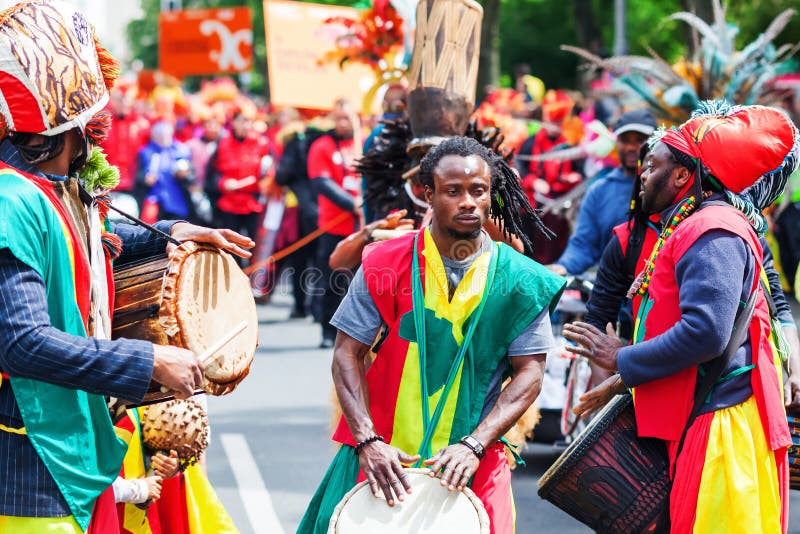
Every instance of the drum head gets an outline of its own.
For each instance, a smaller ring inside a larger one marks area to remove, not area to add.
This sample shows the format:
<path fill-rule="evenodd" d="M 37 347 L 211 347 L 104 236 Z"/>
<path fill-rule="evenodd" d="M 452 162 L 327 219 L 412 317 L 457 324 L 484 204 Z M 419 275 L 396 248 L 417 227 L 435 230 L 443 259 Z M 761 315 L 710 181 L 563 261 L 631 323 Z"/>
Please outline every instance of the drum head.
<path fill-rule="evenodd" d="M 216 353 L 218 357 L 204 367 L 205 378 L 213 384 L 226 384 L 240 379 L 248 373 L 257 346 L 258 324 L 255 302 L 252 295 L 249 277 L 243 272 L 231 255 L 213 248 L 189 242 L 180 246 L 172 255 L 164 282 L 163 299 L 159 314 L 159 321 L 169 336 L 179 336 L 179 344 L 199 355 L 244 321 L 248 324 L 246 329 Z"/>
<path fill-rule="evenodd" d="M 440 479 L 430 478 L 428 469 L 406 469 L 413 489 L 411 494 L 405 496 L 404 502 L 396 503 L 394 507 L 389 507 L 383 498 L 374 498 L 366 481 L 355 486 L 341 501 L 334 512 L 329 525 L 328 534 L 378 533 L 383 534 L 431 533 L 444 534 L 452 533 L 463 534 L 489 534 L 489 519 L 483 505 L 471 490 L 449 492 L 440 485 Z"/>

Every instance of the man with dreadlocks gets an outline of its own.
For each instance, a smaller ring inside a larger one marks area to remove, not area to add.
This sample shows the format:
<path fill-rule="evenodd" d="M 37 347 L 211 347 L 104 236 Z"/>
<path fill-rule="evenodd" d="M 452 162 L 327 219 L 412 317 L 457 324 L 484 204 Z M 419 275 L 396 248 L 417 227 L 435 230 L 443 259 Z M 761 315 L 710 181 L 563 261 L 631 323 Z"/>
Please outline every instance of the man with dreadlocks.
<path fill-rule="evenodd" d="M 769 308 L 761 285 L 762 251 L 757 235 L 767 228 L 760 210 L 776 200 L 797 163 L 799 138 L 795 127 L 782 111 L 758 106 L 736 107 L 717 102 L 705 104 L 682 127 L 659 132 L 643 165 L 641 198 L 644 211 L 661 214 L 663 229 L 647 264 L 630 290 L 642 296 L 632 346 L 622 347 L 619 339 L 583 322 L 565 326 L 565 336 L 579 344 L 571 350 L 618 374 L 618 380 L 633 389 L 638 435 L 665 440 L 673 479 L 668 508 L 672 532 L 786 532 L 788 515 L 788 469 L 787 446 L 791 444 L 770 335 Z"/>
<path fill-rule="evenodd" d="M 55 0 L 33 0 L 0 12 L 0 451 L 0 533 L 86 532 L 93 512 L 112 522 L 92 525 L 95 532 L 116 532 L 117 523 L 111 484 L 119 473 L 126 445 L 116 437 L 104 395 L 140 402 L 153 379 L 186 398 L 203 379 L 201 365 L 191 351 L 133 340 L 109 341 L 113 281 L 110 276 L 110 260 L 164 253 L 170 232 L 173 240 L 204 241 L 247 257 L 253 242 L 233 232 L 209 230 L 178 222 L 159 222 L 160 237 L 131 225 L 106 226 L 97 196 L 117 185 L 120 176 L 94 147 L 102 142 L 109 127 L 108 114 L 102 111 L 108 100 L 107 90 L 118 72 L 116 62 L 97 43 L 85 18 L 68 3 Z"/>
<path fill-rule="evenodd" d="M 359 480 L 368 480 L 375 498 L 382 494 L 391 507 L 411 489 L 402 466 L 425 465 L 451 490 L 461 490 L 470 484 L 489 514 L 493 534 L 513 533 L 513 505 L 510 489 L 510 473 L 500 438 L 533 402 L 539 392 L 547 351 L 553 344 L 549 313 L 565 285 L 561 278 L 502 243 L 493 242 L 481 228 L 489 216 L 499 219 L 505 231 L 527 239 L 520 229 L 525 216 L 544 231 L 514 175 L 501 158 L 471 138 L 451 137 L 429 151 L 422 161 L 419 175 L 434 216 L 430 225 L 417 232 L 367 247 L 362 265 L 332 321 L 339 330 L 334 350 L 333 377 L 344 415 L 332 439 L 343 444 L 311 502 L 298 533 L 325 533 L 334 507 Z M 362 361 L 382 326 L 387 332 L 375 350 L 376 358 L 365 374 Z M 502 378 L 510 373 L 514 377 L 501 393 Z"/>

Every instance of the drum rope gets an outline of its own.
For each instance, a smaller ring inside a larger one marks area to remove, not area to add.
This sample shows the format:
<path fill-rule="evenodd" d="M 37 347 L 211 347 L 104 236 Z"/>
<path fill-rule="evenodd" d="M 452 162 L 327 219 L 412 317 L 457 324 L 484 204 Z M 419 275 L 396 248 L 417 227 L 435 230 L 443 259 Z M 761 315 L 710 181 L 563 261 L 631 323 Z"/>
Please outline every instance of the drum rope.
<path fill-rule="evenodd" d="M 477 308 L 472 314 L 470 324 L 448 373 L 442 393 L 435 407 L 433 416 L 429 418 L 429 408 L 428 404 L 430 395 L 427 385 L 427 376 L 426 371 L 427 365 L 425 325 L 425 309 L 421 275 L 419 264 L 418 232 L 415 236 L 412 258 L 412 310 L 415 324 L 420 368 L 421 398 L 423 417 L 424 436 L 418 452 L 420 459 L 414 467 L 420 467 L 424 458 L 429 458 L 432 454 L 430 448 L 432 440 L 451 390 L 470 344 L 486 303 L 490 289 L 494 279 L 498 257 L 497 251 L 493 250 L 487 274 L 483 294 Z"/>
<path fill-rule="evenodd" d="M 352 216 L 350 212 L 343 212 L 322 227 L 317 229 L 290 245 L 274 253 L 267 258 L 263 260 L 256 262 L 244 269 L 245 274 L 249 275 L 253 272 L 272 263 L 276 262 L 286 257 L 307 245 L 325 233 L 345 220 L 348 216 Z"/>
<path fill-rule="evenodd" d="M 165 232 L 162 231 L 136 217 L 133 216 L 113 206 L 110 201 L 94 196 L 94 200 L 99 204 L 114 211 L 128 219 L 132 222 L 167 240 L 167 241 L 176 245 L 180 246 L 181 242 Z"/>

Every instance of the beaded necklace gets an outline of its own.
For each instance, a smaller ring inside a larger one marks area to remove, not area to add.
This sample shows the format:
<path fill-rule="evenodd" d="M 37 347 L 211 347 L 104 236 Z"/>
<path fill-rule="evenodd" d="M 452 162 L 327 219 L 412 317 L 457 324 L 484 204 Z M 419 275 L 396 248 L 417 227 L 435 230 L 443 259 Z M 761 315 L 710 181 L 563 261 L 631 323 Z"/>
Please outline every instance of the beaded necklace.
<path fill-rule="evenodd" d="M 675 214 L 670 221 L 669 225 L 663 229 L 644 268 L 639 274 L 628 291 L 627 298 L 632 299 L 635 295 L 643 296 L 647 293 L 657 257 L 665 242 L 674 232 L 678 225 L 690 215 L 697 208 L 696 197 L 693 195 L 683 201 Z M 704 193 L 704 198 L 710 195 L 710 193 Z"/>

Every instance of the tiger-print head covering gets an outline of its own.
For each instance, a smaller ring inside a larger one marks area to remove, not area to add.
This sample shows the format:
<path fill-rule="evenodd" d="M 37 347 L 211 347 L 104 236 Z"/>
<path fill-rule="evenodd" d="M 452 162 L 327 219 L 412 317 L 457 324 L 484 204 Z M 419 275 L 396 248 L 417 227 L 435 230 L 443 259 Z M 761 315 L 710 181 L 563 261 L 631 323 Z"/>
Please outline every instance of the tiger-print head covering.
<path fill-rule="evenodd" d="M 104 140 L 110 125 L 109 115 L 103 110 L 109 99 L 108 91 L 119 74 L 119 65 L 109 53 L 97 43 L 93 28 L 82 14 L 69 3 L 59 0 L 31 0 L 16 5 L 0 13 L 0 140 L 11 132 L 40 134 L 52 136 L 77 127 L 95 146 Z"/>

